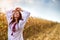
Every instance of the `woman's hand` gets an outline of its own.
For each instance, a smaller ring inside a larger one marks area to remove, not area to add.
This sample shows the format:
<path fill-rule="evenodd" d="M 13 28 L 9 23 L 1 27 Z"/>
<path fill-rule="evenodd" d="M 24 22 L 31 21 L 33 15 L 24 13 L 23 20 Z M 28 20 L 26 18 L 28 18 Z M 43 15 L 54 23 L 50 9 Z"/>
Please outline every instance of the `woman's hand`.
<path fill-rule="evenodd" d="M 23 13 L 23 10 L 19 7 L 18 7 L 14 10 L 22 11 Z"/>

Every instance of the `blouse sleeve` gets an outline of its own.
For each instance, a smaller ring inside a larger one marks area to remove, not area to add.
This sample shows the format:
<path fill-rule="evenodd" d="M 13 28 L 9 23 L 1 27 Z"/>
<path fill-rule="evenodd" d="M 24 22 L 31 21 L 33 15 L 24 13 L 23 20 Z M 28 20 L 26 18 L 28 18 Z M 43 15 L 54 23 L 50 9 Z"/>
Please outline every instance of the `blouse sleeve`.
<path fill-rule="evenodd" d="M 12 10 L 8 10 L 10 11 L 6 11 L 6 15 L 8 23 L 10 23 L 12 19 L 11 18 L 12 14 Z"/>
<path fill-rule="evenodd" d="M 24 26 L 26 22 L 30 15 L 31 14 L 27 11 L 23 11 L 22 14 L 22 19 L 24 20 L 20 20 L 19 23 L 20 27 L 19 25 L 20 28 L 24 28 Z"/>
<path fill-rule="evenodd" d="M 23 21 L 25 21 L 29 18 L 30 14 L 31 13 L 27 11 L 23 11 L 22 16 Z"/>

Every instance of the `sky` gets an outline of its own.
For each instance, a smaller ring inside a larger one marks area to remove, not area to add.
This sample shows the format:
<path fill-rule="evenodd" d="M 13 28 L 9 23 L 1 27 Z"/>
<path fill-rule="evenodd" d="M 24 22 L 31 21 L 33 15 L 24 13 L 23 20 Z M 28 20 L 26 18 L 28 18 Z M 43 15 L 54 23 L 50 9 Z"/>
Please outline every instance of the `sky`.
<path fill-rule="evenodd" d="M 16 7 L 20 7 L 25 10 L 29 11 L 31 14 L 31 16 L 36 17 L 37 17 L 49 20 L 54 21 L 60 22 L 60 0 L 0 0 L 0 5 L 1 3 L 0 7 L 1 11 L 2 9 L 3 11 L 12 9 Z"/>

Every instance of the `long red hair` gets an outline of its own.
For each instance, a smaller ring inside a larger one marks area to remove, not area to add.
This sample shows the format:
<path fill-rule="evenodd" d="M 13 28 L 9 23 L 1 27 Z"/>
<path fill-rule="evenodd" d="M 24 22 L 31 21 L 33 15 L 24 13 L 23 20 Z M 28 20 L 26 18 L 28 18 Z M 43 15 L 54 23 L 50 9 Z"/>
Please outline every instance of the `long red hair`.
<path fill-rule="evenodd" d="M 19 20 L 23 20 L 22 17 L 22 15 L 20 11 L 16 10 L 12 12 L 19 12 L 19 16 L 17 22 L 18 24 L 19 22 Z M 15 22 L 14 13 L 11 18 L 13 20 L 9 23 L 11 24 Z"/>

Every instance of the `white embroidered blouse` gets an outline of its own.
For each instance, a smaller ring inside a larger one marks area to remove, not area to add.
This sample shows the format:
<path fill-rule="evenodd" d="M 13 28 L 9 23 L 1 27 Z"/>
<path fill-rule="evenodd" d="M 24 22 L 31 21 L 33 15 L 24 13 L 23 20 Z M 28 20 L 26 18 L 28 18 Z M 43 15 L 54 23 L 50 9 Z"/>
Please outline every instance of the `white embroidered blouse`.
<path fill-rule="evenodd" d="M 13 36 L 11 35 L 12 31 L 13 24 L 11 25 L 9 25 L 10 22 L 12 21 L 11 16 L 13 15 L 12 10 L 10 10 L 6 12 L 7 22 L 8 20 L 8 40 L 24 40 L 23 37 L 23 32 L 24 26 L 26 22 L 29 17 L 30 13 L 29 12 L 24 10 L 25 11 L 21 12 L 23 20 L 19 20 L 19 22 L 20 23 L 16 24 L 15 28 L 16 26 L 16 32 L 13 33 Z M 10 27 L 11 26 L 11 29 Z"/>

